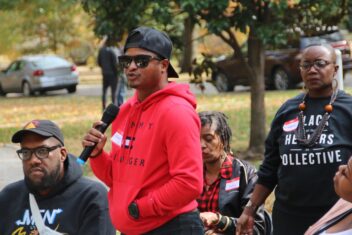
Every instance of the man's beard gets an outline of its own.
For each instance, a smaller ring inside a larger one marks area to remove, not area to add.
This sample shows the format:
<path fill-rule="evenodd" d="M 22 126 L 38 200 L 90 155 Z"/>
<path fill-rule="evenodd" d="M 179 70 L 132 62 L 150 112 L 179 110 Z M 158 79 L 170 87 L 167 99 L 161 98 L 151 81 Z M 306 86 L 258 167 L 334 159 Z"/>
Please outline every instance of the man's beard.
<path fill-rule="evenodd" d="M 28 176 L 25 176 L 25 181 L 30 191 L 38 192 L 46 190 L 51 188 L 58 184 L 60 180 L 60 162 L 58 162 L 58 163 L 53 171 L 49 174 L 48 175 L 46 170 L 44 173 L 44 176 L 40 182 L 35 182 L 31 180 Z"/>

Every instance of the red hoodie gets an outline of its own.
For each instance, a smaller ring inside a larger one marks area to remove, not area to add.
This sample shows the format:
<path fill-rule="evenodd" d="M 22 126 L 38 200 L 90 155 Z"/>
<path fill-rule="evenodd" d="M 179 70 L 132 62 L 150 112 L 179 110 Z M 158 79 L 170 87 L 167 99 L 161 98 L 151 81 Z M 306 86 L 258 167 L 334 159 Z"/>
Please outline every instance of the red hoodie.
<path fill-rule="evenodd" d="M 169 83 L 167 87 L 154 93 L 141 102 L 137 100 L 136 94 L 128 102 L 121 106 L 120 112 L 112 125 L 112 148 L 110 153 L 103 152 L 100 156 L 91 160 L 91 166 L 97 177 L 110 187 L 109 196 L 109 209 L 113 224 L 120 231 L 126 234 L 141 234 L 159 227 L 179 214 L 190 211 L 198 207 L 195 199 L 199 196 L 202 190 L 202 162 L 200 142 L 200 124 L 198 116 L 195 111 L 196 105 L 195 97 L 189 90 L 189 86 L 184 84 Z M 136 220 L 131 217 L 128 212 L 128 206 L 132 201 L 136 201 L 140 212 L 140 218 Z"/>

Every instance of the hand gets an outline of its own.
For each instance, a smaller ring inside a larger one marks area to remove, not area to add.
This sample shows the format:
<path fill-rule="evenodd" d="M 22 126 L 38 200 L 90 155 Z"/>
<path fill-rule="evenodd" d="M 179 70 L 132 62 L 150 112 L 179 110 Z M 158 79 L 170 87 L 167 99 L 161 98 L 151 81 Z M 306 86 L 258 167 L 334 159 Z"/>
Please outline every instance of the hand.
<path fill-rule="evenodd" d="M 206 227 L 211 227 L 218 222 L 219 218 L 219 217 L 216 213 L 210 212 L 202 212 L 201 214 L 200 212 L 200 217 L 203 223 Z"/>
<path fill-rule="evenodd" d="M 93 126 L 84 137 L 82 141 L 82 146 L 84 147 L 93 146 L 96 144 L 97 144 L 93 151 L 92 150 L 91 156 L 95 156 L 99 155 L 102 151 L 107 139 L 107 137 L 95 128 L 96 126 L 101 125 L 104 123 L 101 121 L 96 121 L 98 122 L 94 122 Z"/>
<path fill-rule="evenodd" d="M 254 217 L 251 211 L 248 210 L 250 209 L 245 209 L 238 220 L 237 219 L 236 231 L 236 235 L 252 235 L 253 233 L 254 221 Z"/>

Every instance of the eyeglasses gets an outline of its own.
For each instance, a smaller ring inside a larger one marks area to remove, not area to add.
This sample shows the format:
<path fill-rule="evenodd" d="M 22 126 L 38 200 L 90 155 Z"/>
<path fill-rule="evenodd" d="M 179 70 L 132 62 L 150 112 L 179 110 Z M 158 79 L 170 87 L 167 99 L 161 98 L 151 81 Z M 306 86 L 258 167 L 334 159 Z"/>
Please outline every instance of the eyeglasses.
<path fill-rule="evenodd" d="M 140 68 L 146 68 L 151 60 L 156 60 L 161 61 L 162 59 L 148 55 L 142 55 L 130 56 L 124 55 L 118 57 L 119 61 L 119 63 L 122 67 L 126 69 L 131 65 L 132 61 L 134 61 L 137 67 Z"/>
<path fill-rule="evenodd" d="M 328 65 L 333 63 L 331 62 L 330 62 L 323 60 L 316 60 L 312 62 L 308 62 L 306 61 L 299 65 L 302 70 L 306 71 L 310 69 L 311 69 L 312 66 L 314 66 L 314 68 L 320 70 L 318 69 L 322 69 L 326 67 Z"/>
<path fill-rule="evenodd" d="M 40 147 L 32 149 L 24 148 L 16 151 L 18 155 L 21 160 L 26 161 L 30 159 L 33 153 L 34 153 L 37 158 L 42 160 L 48 158 L 50 152 L 62 146 L 60 145 L 55 145 L 57 146 L 47 147 Z"/>

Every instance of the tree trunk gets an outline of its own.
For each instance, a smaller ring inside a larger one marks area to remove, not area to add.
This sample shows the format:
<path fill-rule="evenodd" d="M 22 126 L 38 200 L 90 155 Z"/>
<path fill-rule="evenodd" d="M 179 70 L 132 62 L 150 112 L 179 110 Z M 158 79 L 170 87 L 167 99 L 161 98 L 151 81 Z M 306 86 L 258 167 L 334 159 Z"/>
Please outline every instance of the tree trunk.
<path fill-rule="evenodd" d="M 181 73 L 186 72 L 191 72 L 192 68 L 191 69 L 192 64 L 193 54 L 193 40 L 192 42 L 193 37 L 194 23 L 190 18 L 191 17 L 187 17 L 184 22 L 184 32 L 183 36 L 184 48 L 181 63 Z"/>
<path fill-rule="evenodd" d="M 253 76 L 251 78 L 251 114 L 250 135 L 250 139 L 248 153 L 248 158 L 263 158 L 264 150 L 264 144 L 266 135 L 265 124 L 265 104 L 264 100 L 265 90 L 264 67 L 264 52 L 265 50 L 262 41 L 256 36 L 252 29 L 249 34 L 248 45 L 248 61 L 252 71 Z"/>

